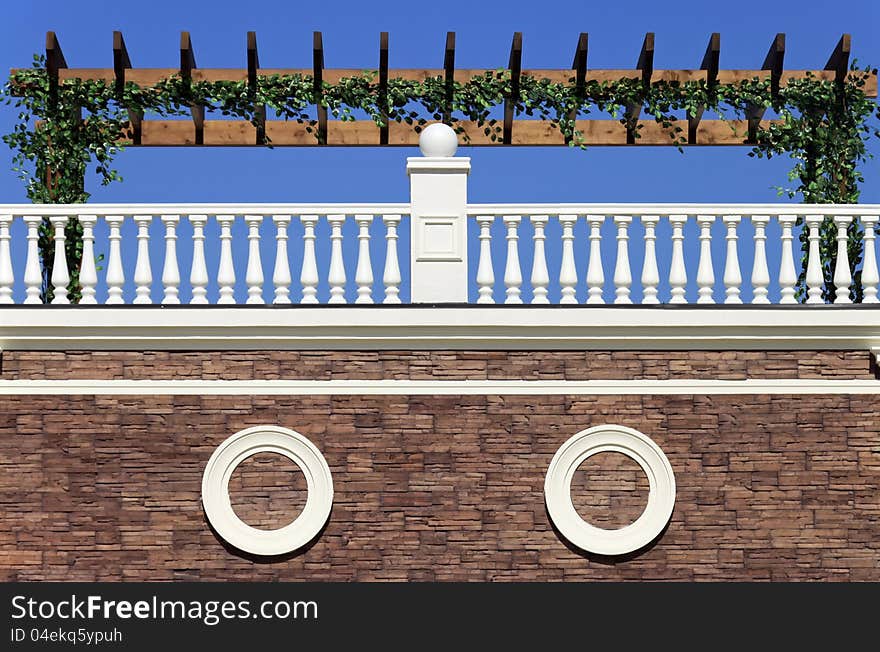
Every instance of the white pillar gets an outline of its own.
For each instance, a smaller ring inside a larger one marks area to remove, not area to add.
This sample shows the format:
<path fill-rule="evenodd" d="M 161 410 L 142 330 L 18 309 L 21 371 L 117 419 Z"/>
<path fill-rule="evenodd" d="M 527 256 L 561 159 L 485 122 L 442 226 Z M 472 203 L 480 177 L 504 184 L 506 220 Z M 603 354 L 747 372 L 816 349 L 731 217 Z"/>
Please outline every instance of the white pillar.
<path fill-rule="evenodd" d="M 151 289 L 152 277 L 149 253 L 149 227 L 152 221 L 152 216 L 136 216 L 135 220 L 137 227 L 137 254 L 134 281 L 136 285 L 136 296 L 133 301 L 134 304 L 151 304 Z"/>
<path fill-rule="evenodd" d="M 65 228 L 69 220 L 68 216 L 51 216 L 50 221 L 54 230 L 54 246 L 53 269 L 51 278 L 54 294 L 52 304 L 69 304 L 68 291 L 68 286 L 70 279 L 67 263 L 65 241 L 66 243 Z"/>
<path fill-rule="evenodd" d="M 630 291 L 632 280 L 628 249 L 628 229 L 632 220 L 632 216 L 614 216 L 614 221 L 617 227 L 617 252 L 614 276 L 613 280 L 615 285 L 615 304 L 631 304 Z"/>
<path fill-rule="evenodd" d="M 824 219 L 824 215 L 808 215 L 805 219 L 806 228 L 808 228 L 808 241 L 809 245 L 808 254 L 808 262 L 806 274 L 806 281 L 808 297 L 806 303 L 811 304 L 824 304 L 822 293 L 824 282 L 819 244 L 819 229 Z"/>
<path fill-rule="evenodd" d="M 105 219 L 109 228 L 109 250 L 106 280 L 108 288 L 108 297 L 106 303 L 108 305 L 123 304 L 124 270 L 122 264 L 120 240 L 121 242 L 121 226 L 124 220 L 124 216 L 118 215 L 106 215 Z"/>
<path fill-rule="evenodd" d="M 289 289 L 292 279 L 289 265 L 287 244 L 288 240 L 288 228 L 291 219 L 291 215 L 276 215 L 272 217 L 276 227 L 276 254 L 273 272 L 274 295 L 273 304 L 290 304 Z"/>
<path fill-rule="evenodd" d="M 871 304 L 878 303 L 878 284 L 880 284 L 880 274 L 878 270 L 875 245 L 875 230 L 878 220 L 878 216 L 862 216 L 861 220 L 864 226 L 864 238 L 863 242 L 864 250 L 862 278 L 863 292 L 863 303 L 867 303 Z"/>
<path fill-rule="evenodd" d="M 522 304 L 521 289 L 522 279 L 518 251 L 518 228 L 521 220 L 521 216 L 504 216 L 503 219 L 507 232 L 506 238 L 507 242 L 507 257 L 505 269 L 504 281 L 506 288 L 506 304 Z"/>
<path fill-rule="evenodd" d="M 480 247 L 480 252 L 476 280 L 478 288 L 478 298 L 477 303 L 484 304 L 493 304 L 494 274 L 491 252 L 491 227 L 495 220 L 495 216 L 479 216 L 477 219 L 480 231 L 479 235 Z"/>
<path fill-rule="evenodd" d="M 82 240 L 82 256 L 80 268 L 79 281 L 82 289 L 81 293 L 80 304 L 89 305 L 96 304 L 95 291 L 97 280 L 97 272 L 94 251 L 94 227 L 97 221 L 97 215 L 82 215 L 78 217 L 83 229 Z"/>
<path fill-rule="evenodd" d="M 42 273 L 40 264 L 38 243 L 39 237 L 39 227 L 42 222 L 42 216 L 25 216 L 24 220 L 27 226 L 27 252 L 24 279 L 26 293 L 25 304 L 41 304 Z"/>
<path fill-rule="evenodd" d="M 165 254 L 162 278 L 164 292 L 162 303 L 174 305 L 180 304 L 179 293 L 180 277 L 176 245 L 177 237 L 176 230 L 180 215 L 162 215 L 161 219 L 165 226 Z"/>
<path fill-rule="evenodd" d="M 657 296 L 658 292 L 657 288 L 660 280 L 656 254 L 656 240 L 655 229 L 660 216 L 645 215 L 640 218 L 644 228 L 645 252 L 641 280 L 643 288 L 642 304 L 658 304 L 659 300 Z"/>
<path fill-rule="evenodd" d="M 383 221 L 386 226 L 386 255 L 383 276 L 383 283 L 385 287 L 385 297 L 382 303 L 389 304 L 400 304 L 399 287 L 402 279 L 399 265 L 398 250 L 398 226 L 401 220 L 401 215 L 383 215 Z"/>
<path fill-rule="evenodd" d="M 837 253 L 835 271 L 833 277 L 834 284 L 836 289 L 835 304 L 848 304 L 852 303 L 849 295 L 852 282 L 852 278 L 848 255 L 848 234 L 847 229 L 852 220 L 852 216 L 838 216 L 834 216 L 834 222 L 837 227 Z"/>
<path fill-rule="evenodd" d="M 793 248 L 792 242 L 793 238 L 792 229 L 797 217 L 790 215 L 779 215 L 778 219 L 782 230 L 781 236 L 782 246 L 779 276 L 779 283 L 781 291 L 780 304 L 797 304 L 795 287 L 798 276 L 794 263 Z"/>
<path fill-rule="evenodd" d="M 605 220 L 605 215 L 587 215 L 587 219 L 590 229 L 589 242 L 589 257 L 586 281 L 588 288 L 587 304 L 604 304 L 603 296 L 604 274 L 601 257 L 601 228 Z"/>
<path fill-rule="evenodd" d="M 562 227 L 562 255 L 559 282 L 561 290 L 560 304 L 577 304 L 576 294 L 577 274 L 575 263 L 573 243 L 574 239 L 573 229 L 578 217 L 577 215 L 559 215 L 559 220 Z"/>
<path fill-rule="evenodd" d="M 12 222 L 13 216 L 9 214 L 0 214 L 0 304 L 13 304 L 13 299 L 12 294 L 14 281 L 14 277 L 11 259 L 10 242 L 10 227 Z"/>
<path fill-rule="evenodd" d="M 688 215 L 670 215 L 669 219 L 672 229 L 672 252 L 669 277 L 671 295 L 670 304 L 687 304 L 686 294 L 687 277 L 683 251 L 683 227 L 687 220 Z"/>
<path fill-rule="evenodd" d="M 236 303 L 234 296 L 235 276 L 231 245 L 231 228 L 235 218 L 235 215 L 216 215 L 217 220 L 220 226 L 220 257 L 217 278 L 219 289 L 218 304 L 232 304 Z"/>
<path fill-rule="evenodd" d="M 303 289 L 302 304 L 317 304 L 317 287 L 319 280 L 315 252 L 315 227 L 319 219 L 319 215 L 301 215 L 300 219 L 304 229 L 303 239 L 304 243 L 304 251 L 300 279 Z"/>
<path fill-rule="evenodd" d="M 363 214 L 354 216 L 358 229 L 358 255 L 355 278 L 357 290 L 356 304 L 372 304 L 372 285 L 374 280 L 370 253 L 370 234 L 369 229 L 375 216 Z"/>
<path fill-rule="evenodd" d="M 454 157 L 457 147 L 457 136 L 449 126 L 435 123 L 423 130 L 419 141 L 422 157 L 407 158 L 407 172 L 410 178 L 411 200 L 411 225 L 413 248 L 411 260 L 411 299 L 413 303 L 453 302 L 465 303 L 468 299 L 467 232 L 467 179 L 470 169 L 470 157 Z"/>
<path fill-rule="evenodd" d="M 193 228 L 193 257 L 190 278 L 190 282 L 192 289 L 192 297 L 189 303 L 197 305 L 203 305 L 208 303 L 206 287 L 209 281 L 205 256 L 205 241 L 204 228 L 207 222 L 207 215 L 190 215 L 189 220 Z"/>
<path fill-rule="evenodd" d="M 723 280 L 726 295 L 724 304 L 741 304 L 740 291 L 742 280 L 738 255 L 738 241 L 737 228 L 742 217 L 738 215 L 725 215 L 722 220 L 726 227 L 726 254 Z"/>
<path fill-rule="evenodd" d="M 531 282 L 533 293 L 532 304 L 548 304 L 547 289 L 549 282 L 549 276 L 546 259 L 545 246 L 545 227 L 549 218 L 545 215 L 531 216 L 531 222 L 534 228 L 534 253 L 531 277 Z"/>
<path fill-rule="evenodd" d="M 754 235 L 755 253 L 751 275 L 751 282 L 753 289 L 752 304 L 766 304 L 770 303 L 768 296 L 768 288 L 770 280 L 766 251 L 766 227 L 769 222 L 770 216 L 754 215 L 751 220 L 755 230 Z"/>

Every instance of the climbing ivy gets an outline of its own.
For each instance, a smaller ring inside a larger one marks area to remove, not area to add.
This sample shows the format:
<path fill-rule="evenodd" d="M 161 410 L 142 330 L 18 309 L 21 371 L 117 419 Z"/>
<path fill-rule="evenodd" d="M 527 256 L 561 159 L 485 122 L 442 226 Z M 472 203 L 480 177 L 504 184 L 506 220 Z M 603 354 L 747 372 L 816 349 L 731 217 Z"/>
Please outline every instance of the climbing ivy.
<path fill-rule="evenodd" d="M 761 158 L 787 154 L 795 162 L 789 174 L 790 187 L 779 187 L 779 193 L 811 203 L 857 203 L 862 176 L 858 167 L 870 156 L 865 141 L 879 133 L 872 117 L 880 118 L 880 110 L 863 92 L 870 70 L 851 65 L 851 74 L 839 83 L 808 75 L 776 89 L 769 78 L 754 78 L 733 84 L 663 81 L 646 84 L 640 79 L 586 82 L 579 87 L 573 77 L 565 84 L 523 74 L 516 99 L 507 70 L 490 71 L 449 87 L 442 76 L 419 81 L 391 78 L 382 94 L 375 72 L 368 71 L 317 88 L 310 74 L 260 76 L 254 89 L 244 81 L 196 81 L 175 75 L 149 87 L 96 80 L 68 80 L 56 85 L 51 79 L 42 56 L 35 56 L 32 68 L 14 72 L 3 88 L 6 99 L 20 110 L 14 130 L 2 138 L 14 151 L 13 161 L 32 201 L 39 203 L 79 203 L 89 199 L 83 183 L 88 165 L 93 165 L 102 185 L 121 180 L 112 163 L 129 135 L 128 111 L 162 117 L 187 116 L 193 106 L 204 107 L 204 111 L 258 123 L 258 107 L 262 105 L 282 119 L 299 123 L 320 142 L 315 106 L 323 105 L 334 119 L 355 120 L 355 111 L 364 111 L 380 127 L 392 122 L 410 124 L 417 132 L 430 121 L 446 121 L 468 142 L 461 120 L 473 121 L 494 142 L 502 137 L 502 123 L 491 116 L 496 108 L 511 100 L 516 114 L 540 118 L 559 130 L 571 147 L 587 147 L 575 121 L 595 112 L 607 114 L 624 124 L 635 141 L 640 137 L 640 114 L 652 118 L 668 132 L 671 143 L 681 150 L 687 139 L 686 116 L 707 109 L 734 126 L 733 119 L 746 119 L 757 108 L 774 112 L 780 121 L 755 128 L 750 156 Z M 836 263 L 836 229 L 829 218 L 820 229 L 827 300 L 834 299 L 833 275 Z M 73 301 L 79 297 L 78 273 L 82 250 L 80 224 L 73 218 L 67 226 L 67 260 L 72 279 L 69 288 Z M 46 219 L 39 230 L 44 273 L 44 300 L 51 300 L 52 230 Z M 857 223 L 849 229 L 849 258 L 855 280 L 854 300 L 862 299 L 858 271 L 863 245 Z M 803 263 L 798 292 L 803 301 L 807 233 L 803 233 Z"/>

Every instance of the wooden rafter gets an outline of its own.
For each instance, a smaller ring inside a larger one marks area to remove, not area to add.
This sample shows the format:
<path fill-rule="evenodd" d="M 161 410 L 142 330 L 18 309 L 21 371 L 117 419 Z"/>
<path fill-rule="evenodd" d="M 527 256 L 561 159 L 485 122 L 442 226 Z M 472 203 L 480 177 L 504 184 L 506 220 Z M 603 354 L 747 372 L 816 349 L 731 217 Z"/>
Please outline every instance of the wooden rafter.
<path fill-rule="evenodd" d="M 848 70 L 851 47 L 850 35 L 843 35 L 822 70 L 784 70 L 785 35 L 777 34 L 760 70 L 724 70 L 720 68 L 720 35 L 713 33 L 699 69 L 663 70 L 654 69 L 654 34 L 646 35 L 634 70 L 588 69 L 588 34 L 580 34 L 570 69 L 522 69 L 522 33 L 514 34 L 508 64 L 513 92 L 505 101 L 502 139 L 493 140 L 468 120 L 459 122 L 471 145 L 564 145 L 564 137 L 547 122 L 517 118 L 513 113 L 522 74 L 559 83 L 573 83 L 582 90 L 589 81 L 607 82 L 626 78 L 639 80 L 647 86 L 658 81 L 706 81 L 709 85 L 732 84 L 754 78 L 769 78 L 775 92 L 793 80 L 811 77 L 842 82 L 850 75 L 862 75 Z M 367 145 L 414 146 L 419 136 L 409 125 L 393 123 L 379 129 L 370 119 L 347 122 L 328 120 L 326 107 L 317 106 L 317 138 L 303 124 L 267 119 L 264 107 L 257 107 L 255 125 L 247 121 L 206 120 L 203 107 L 193 106 L 192 121 L 168 120 L 143 120 L 141 116 L 131 113 L 131 144 L 147 146 L 249 146 L 265 144 L 268 139 L 274 146 Z M 313 77 L 316 90 L 320 92 L 323 82 L 333 84 L 344 78 L 363 74 L 363 69 L 325 69 L 322 32 L 314 32 L 312 68 L 272 69 L 260 67 L 255 32 L 247 35 L 247 68 L 238 69 L 198 69 L 189 33 L 181 33 L 180 65 L 177 69 L 133 68 L 121 33 L 113 32 L 113 69 L 69 69 L 55 34 L 49 31 L 46 43 L 47 67 L 52 84 L 75 78 L 115 83 L 119 91 L 127 81 L 147 87 L 175 75 L 195 81 L 247 81 L 249 92 L 254 94 L 261 76 L 299 74 Z M 389 69 L 387 32 L 380 35 L 378 77 L 381 94 L 392 77 L 419 81 L 439 77 L 446 81 L 446 103 L 443 114 L 450 116 L 454 82 L 464 83 L 493 69 L 455 69 L 455 32 L 448 32 L 441 69 Z M 687 140 L 690 145 L 744 145 L 752 142 L 758 125 L 769 126 L 762 107 L 749 107 L 746 121 L 703 120 L 703 108 L 688 116 Z M 671 145 L 669 134 L 653 120 L 637 120 L 638 139 L 616 120 L 576 120 L 576 125 L 588 145 Z M 863 89 L 868 97 L 877 97 L 877 76 L 874 70 Z M 636 120 L 641 106 L 626 107 L 629 115 Z"/>
<path fill-rule="evenodd" d="M 380 39 L 379 64 L 379 89 L 378 98 L 380 107 L 386 106 L 387 102 L 388 80 L 388 67 L 389 63 L 388 54 L 388 32 L 380 32 Z M 380 127 L 379 136 L 381 145 L 388 145 L 388 125 L 387 112 L 383 110 L 382 114 L 386 122 L 385 126 Z"/>

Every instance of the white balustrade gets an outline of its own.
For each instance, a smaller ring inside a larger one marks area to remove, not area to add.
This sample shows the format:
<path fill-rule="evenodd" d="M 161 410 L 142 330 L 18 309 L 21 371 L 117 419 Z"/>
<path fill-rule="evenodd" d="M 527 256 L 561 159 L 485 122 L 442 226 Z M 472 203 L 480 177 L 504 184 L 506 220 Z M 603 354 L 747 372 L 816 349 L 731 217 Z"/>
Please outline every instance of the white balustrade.
<path fill-rule="evenodd" d="M 656 239 L 655 228 L 659 221 L 659 216 L 651 215 L 645 215 L 640 219 L 644 228 L 645 254 L 643 264 L 641 280 L 643 291 L 642 304 L 659 304 L 657 289 L 660 279 L 656 253 Z"/>
<path fill-rule="evenodd" d="M 631 304 L 630 291 L 632 280 L 629 258 L 628 243 L 628 229 L 632 220 L 632 216 L 615 216 L 614 221 L 617 226 L 617 252 L 614 276 L 614 280 L 616 297 L 614 301 L 615 304 Z"/>
<path fill-rule="evenodd" d="M 740 295 L 740 288 L 742 281 L 738 256 L 738 242 L 737 229 L 742 216 L 727 215 L 721 219 L 726 226 L 726 241 L 727 245 L 723 281 L 725 288 L 725 304 L 743 304 Z"/>
<path fill-rule="evenodd" d="M 532 304 L 549 304 L 548 296 L 549 274 L 547 266 L 545 247 L 545 227 L 548 221 L 549 216 L 531 216 L 531 222 L 534 228 L 533 240 L 534 244 L 534 253 L 531 277 L 533 292 Z"/>
<path fill-rule="evenodd" d="M 370 237 L 369 228 L 373 221 L 373 215 L 356 215 L 355 220 L 358 227 L 358 255 L 355 279 L 357 287 L 357 295 L 355 303 L 362 304 L 373 304 L 372 289 L 373 280 L 372 265 L 370 257 Z"/>
<path fill-rule="evenodd" d="M 793 236 L 792 229 L 797 220 L 797 216 L 783 216 L 778 217 L 782 232 L 781 236 L 782 246 L 779 275 L 778 279 L 781 293 L 780 304 L 797 304 L 795 284 L 797 283 L 798 275 L 794 264 L 793 247 Z"/>
<path fill-rule="evenodd" d="M 291 219 L 291 215 L 274 215 L 273 220 L 276 226 L 276 254 L 273 272 L 274 295 L 273 304 L 291 304 L 289 287 L 292 281 L 288 256 L 288 229 Z"/>
<path fill-rule="evenodd" d="M 505 304 L 523 304 L 521 296 L 522 275 L 520 267 L 518 248 L 518 228 L 521 220 L 520 216 L 508 216 L 502 217 L 507 231 L 507 257 L 504 276 L 504 281 L 506 288 L 506 295 Z"/>
<path fill-rule="evenodd" d="M 700 254 L 697 274 L 698 296 L 697 304 L 710 304 L 715 303 L 713 296 L 713 289 L 715 280 L 711 248 L 711 229 L 716 219 L 714 215 L 698 215 L 697 220 L 700 230 Z"/>
<path fill-rule="evenodd" d="M 52 304 L 69 304 L 68 287 L 70 280 L 66 254 L 66 240 L 65 229 L 69 220 L 68 216 L 54 216 L 50 218 L 54 233 L 54 245 L 53 268 L 51 279 L 54 294 Z"/>
<path fill-rule="evenodd" d="M 604 274 L 601 256 L 601 228 L 605 220 L 605 215 L 587 215 L 587 220 L 590 228 L 589 241 L 589 257 L 586 280 L 588 288 L 587 304 L 604 304 L 603 294 Z"/>
<path fill-rule="evenodd" d="M 861 221 L 864 226 L 864 236 L 863 245 L 864 249 L 863 266 L 861 279 L 863 288 L 863 298 L 861 302 L 871 304 L 878 303 L 878 285 L 880 285 L 880 274 L 878 268 L 875 245 L 875 231 L 878 221 L 878 216 L 865 215 L 861 217 Z"/>
<path fill-rule="evenodd" d="M 670 268 L 669 280 L 671 295 L 670 304 L 687 304 L 685 293 L 687 280 L 683 249 L 683 228 L 688 216 L 684 215 L 672 214 L 669 218 L 672 228 L 672 254 Z"/>
<path fill-rule="evenodd" d="M 14 303 L 13 294 L 13 285 L 15 281 L 11 258 L 10 235 L 10 229 L 13 216 L 10 214 L 0 214 L 0 304 L 10 304 Z"/>
<path fill-rule="evenodd" d="M 177 255 L 176 243 L 177 239 L 176 229 L 179 221 L 179 215 L 163 215 L 161 219 L 165 226 L 165 255 L 162 278 L 162 282 L 164 287 L 163 304 L 180 304 L 179 294 L 180 276 Z"/>
<path fill-rule="evenodd" d="M 105 219 L 109 228 L 109 250 L 106 281 L 108 288 L 108 297 L 106 303 L 110 305 L 123 304 L 124 300 L 123 294 L 124 276 L 121 254 L 121 228 L 124 218 L 120 215 L 108 215 Z"/>
<path fill-rule="evenodd" d="M 188 217 L 193 229 L 193 255 L 190 281 L 192 292 L 191 304 L 202 305 L 208 303 L 207 294 L 207 287 L 209 280 L 205 255 L 205 238 L 204 229 L 207 223 L 207 215 L 195 214 Z"/>
<path fill-rule="evenodd" d="M 385 290 L 384 304 L 401 304 L 399 293 L 402 280 L 398 257 L 398 229 L 401 219 L 401 215 L 383 215 L 383 221 L 386 227 L 386 256 L 383 277 L 383 282 Z"/>
<path fill-rule="evenodd" d="M 23 279 L 26 287 L 26 295 L 25 304 L 37 304 L 41 303 L 42 272 L 39 257 L 38 241 L 39 237 L 39 227 L 42 222 L 42 217 L 29 215 L 24 217 L 27 228 L 27 249 L 25 270 Z"/>
<path fill-rule="evenodd" d="M 81 292 L 80 304 L 89 305 L 96 304 L 96 286 L 98 281 L 94 247 L 94 227 L 98 219 L 97 215 L 80 215 L 79 220 L 83 230 L 82 240 L 83 244 L 79 280 Z"/>
<path fill-rule="evenodd" d="M 572 304 L 577 303 L 576 294 L 577 274 L 574 255 L 574 238 L 573 229 L 577 219 L 577 215 L 560 215 L 559 219 L 562 229 L 562 255 L 559 281 L 561 288 L 561 295 L 560 304 Z"/>
<path fill-rule="evenodd" d="M 834 304 L 847 304 L 852 303 L 850 296 L 850 287 L 852 280 L 848 252 L 848 228 L 852 221 L 851 216 L 834 216 L 834 222 L 837 228 L 837 252 L 835 270 L 833 277 L 836 293 Z"/>
<path fill-rule="evenodd" d="M 347 303 L 344 295 L 346 278 L 343 261 L 342 242 L 343 237 L 342 232 L 342 226 L 345 220 L 345 215 L 329 215 L 328 218 L 331 228 L 331 256 L 330 267 L 328 275 L 328 281 L 330 285 L 330 297 L 328 303 L 335 304 L 340 303 Z"/>
<path fill-rule="evenodd" d="M 808 261 L 806 273 L 807 297 L 807 304 L 819 304 L 824 303 L 822 295 L 824 283 L 819 243 L 820 236 L 819 229 L 824 219 L 824 215 L 808 215 L 805 221 L 808 232 Z"/>
<path fill-rule="evenodd" d="M 246 304 L 265 304 L 262 295 L 262 287 L 264 278 L 260 252 L 260 227 L 263 221 L 263 215 L 246 215 L 245 220 L 248 227 L 248 258 L 245 281 L 248 287 Z"/>
<path fill-rule="evenodd" d="M 304 228 L 304 251 L 300 279 L 303 294 L 301 302 L 305 304 L 318 304 L 317 287 L 319 280 L 315 250 L 315 228 L 319 218 L 318 215 L 302 215 L 300 219 Z"/>
<path fill-rule="evenodd" d="M 751 276 L 751 280 L 753 291 L 752 304 L 769 304 L 768 290 L 770 279 L 766 250 L 766 228 L 770 220 L 769 216 L 761 215 L 754 215 L 751 219 L 754 229 L 754 248 L 755 252 Z"/>
<path fill-rule="evenodd" d="M 477 303 L 484 304 L 494 304 L 493 292 L 494 280 L 495 282 L 491 253 L 491 227 L 494 221 L 494 216 L 488 217 L 478 217 L 477 221 L 480 229 L 479 236 L 480 246 L 478 267 L 475 281 L 478 287 L 478 298 Z"/>
<path fill-rule="evenodd" d="M 235 215 L 216 215 L 217 220 L 220 226 L 220 257 L 217 278 L 219 293 L 218 304 L 232 304 L 236 303 L 234 296 L 235 276 L 232 254 L 232 237 L 231 230 Z"/>
<path fill-rule="evenodd" d="M 149 228 L 152 221 L 152 216 L 138 216 L 134 219 L 137 226 L 137 252 L 136 265 L 133 279 L 136 285 L 136 294 L 133 304 L 152 304 L 151 295 L 152 276 L 149 249 Z"/>

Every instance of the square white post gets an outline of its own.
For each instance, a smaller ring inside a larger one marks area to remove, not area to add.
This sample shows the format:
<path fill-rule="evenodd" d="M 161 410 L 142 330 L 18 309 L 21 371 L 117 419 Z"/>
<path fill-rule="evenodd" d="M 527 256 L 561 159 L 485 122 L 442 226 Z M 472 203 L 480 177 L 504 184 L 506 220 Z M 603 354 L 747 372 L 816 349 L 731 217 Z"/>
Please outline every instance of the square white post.
<path fill-rule="evenodd" d="M 454 157 L 457 146 L 457 134 L 448 126 L 436 122 L 422 131 L 419 144 L 423 156 L 407 158 L 407 171 L 411 186 L 411 303 L 467 303 L 468 297 L 467 230 L 467 179 L 470 169 L 470 157 Z"/>

